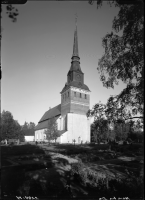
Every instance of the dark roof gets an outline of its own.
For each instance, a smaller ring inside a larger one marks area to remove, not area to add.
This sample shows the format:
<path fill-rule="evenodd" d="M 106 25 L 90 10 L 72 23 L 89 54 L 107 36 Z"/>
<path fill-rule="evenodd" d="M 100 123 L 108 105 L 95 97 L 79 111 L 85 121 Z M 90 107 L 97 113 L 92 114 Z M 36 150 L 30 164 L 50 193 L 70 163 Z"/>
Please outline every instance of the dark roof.
<path fill-rule="evenodd" d="M 58 105 L 52 108 L 45 112 L 41 119 L 39 120 L 38 124 L 35 128 L 35 130 L 39 130 L 44 129 L 48 127 L 48 120 L 54 117 L 56 117 L 56 121 L 61 114 L 61 104 Z"/>
<path fill-rule="evenodd" d="M 28 132 L 23 135 L 25 136 L 34 136 L 35 133 L 33 132 L 34 133 Z"/>
<path fill-rule="evenodd" d="M 71 64 L 70 70 L 69 70 L 67 75 L 73 71 L 75 71 L 79 73 L 84 74 L 81 69 L 79 62 L 80 61 L 72 61 Z"/>
<path fill-rule="evenodd" d="M 61 92 L 62 94 L 65 90 L 69 89 L 70 85 L 71 86 L 82 89 L 89 91 L 90 91 L 87 85 L 81 83 L 80 85 L 80 82 L 74 81 L 73 81 L 68 84 L 66 84 Z"/>
<path fill-rule="evenodd" d="M 59 115 L 61 115 L 61 104 L 57 105 L 56 107 L 54 107 L 51 109 L 45 112 L 45 113 L 39 121 L 40 122 L 44 121 L 51 118 L 55 117 Z"/>
<path fill-rule="evenodd" d="M 39 130 L 44 129 L 48 127 L 48 123 L 49 119 L 47 119 L 47 120 L 39 122 L 37 126 L 36 125 L 35 130 Z M 56 118 L 56 121 L 59 117 L 58 115 Z"/>

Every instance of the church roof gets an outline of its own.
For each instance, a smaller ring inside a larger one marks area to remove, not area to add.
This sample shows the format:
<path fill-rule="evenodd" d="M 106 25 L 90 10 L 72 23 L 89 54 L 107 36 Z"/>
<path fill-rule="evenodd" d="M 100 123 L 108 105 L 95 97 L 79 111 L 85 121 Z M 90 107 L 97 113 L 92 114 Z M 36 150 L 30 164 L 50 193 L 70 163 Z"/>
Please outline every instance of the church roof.
<path fill-rule="evenodd" d="M 84 74 L 81 69 L 79 62 L 75 61 L 73 61 L 72 63 L 71 61 L 71 66 L 69 71 L 68 74 L 72 71 L 75 71 L 79 73 Z"/>
<path fill-rule="evenodd" d="M 52 108 L 45 112 L 41 119 L 39 120 L 38 124 L 35 128 L 35 130 L 39 130 L 44 129 L 48 127 L 48 120 L 54 117 L 56 118 L 56 121 L 58 119 L 61 114 L 61 104 L 58 105 Z"/>
<path fill-rule="evenodd" d="M 40 118 L 39 124 L 41 122 L 49 119 L 55 117 L 59 115 L 61 115 L 61 104 L 58 105 L 52 108 L 45 112 L 41 119 Z"/>
<path fill-rule="evenodd" d="M 39 130 L 44 129 L 48 127 L 48 123 L 49 119 L 48 119 L 44 121 L 39 121 L 38 125 L 35 127 L 35 130 Z M 56 121 L 59 117 L 58 115 L 56 118 Z"/>
<path fill-rule="evenodd" d="M 78 44 L 77 30 L 77 24 L 76 27 L 74 34 L 74 39 L 73 52 L 73 56 L 75 56 L 79 57 Z"/>
<path fill-rule="evenodd" d="M 76 81 L 73 81 L 68 84 L 65 84 L 65 85 L 61 92 L 59 93 L 62 93 L 66 91 L 66 90 L 70 88 L 70 86 L 71 86 L 82 89 L 89 91 L 90 91 L 87 85 L 81 83 Z"/>

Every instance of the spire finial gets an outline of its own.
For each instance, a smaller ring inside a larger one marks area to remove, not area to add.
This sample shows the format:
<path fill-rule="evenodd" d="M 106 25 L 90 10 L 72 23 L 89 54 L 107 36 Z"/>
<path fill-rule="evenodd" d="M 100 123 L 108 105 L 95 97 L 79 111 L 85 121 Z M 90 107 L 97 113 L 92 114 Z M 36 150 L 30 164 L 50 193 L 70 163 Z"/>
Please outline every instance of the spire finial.
<path fill-rule="evenodd" d="M 77 27 L 77 16 L 78 18 L 77 13 L 76 11 L 75 16 L 75 23 Z"/>
<path fill-rule="evenodd" d="M 77 12 L 75 15 L 75 20 L 76 26 L 74 34 L 74 39 L 73 52 L 73 56 L 79 56 L 78 48 L 78 44 L 77 31 Z"/>

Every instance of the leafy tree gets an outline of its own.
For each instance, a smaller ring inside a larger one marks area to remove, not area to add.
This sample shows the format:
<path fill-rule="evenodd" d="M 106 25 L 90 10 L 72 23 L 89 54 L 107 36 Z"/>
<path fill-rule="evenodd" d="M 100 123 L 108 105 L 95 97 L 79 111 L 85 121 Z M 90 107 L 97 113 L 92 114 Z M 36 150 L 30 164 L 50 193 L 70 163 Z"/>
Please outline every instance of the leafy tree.
<path fill-rule="evenodd" d="M 92 134 L 95 141 L 100 140 L 125 140 L 128 136 L 128 135 L 132 128 L 134 123 L 132 122 L 134 121 L 127 122 L 126 119 L 128 113 L 125 110 L 119 109 L 114 101 L 113 102 L 114 98 L 112 97 L 111 96 L 108 100 L 106 105 L 101 103 L 101 102 L 98 103 L 93 106 L 92 110 L 90 109 L 87 114 L 87 117 L 91 117 L 94 116 L 94 122 L 92 126 Z"/>
<path fill-rule="evenodd" d="M 105 50 L 104 54 L 99 61 L 98 66 L 98 70 L 100 74 L 100 78 L 104 86 L 108 88 L 114 88 L 114 84 L 118 84 L 120 79 L 122 81 L 126 84 L 126 87 L 120 94 L 115 97 L 114 102 L 116 108 L 113 107 L 111 108 L 117 111 L 127 113 L 123 110 L 129 109 L 130 111 L 127 116 L 129 118 L 133 118 L 129 115 L 136 116 L 140 113 L 140 117 L 143 118 L 143 108 L 144 100 L 143 96 L 144 90 L 144 70 L 143 47 L 143 40 L 144 26 L 143 24 L 144 20 L 143 5 L 143 1 L 137 0 L 136 3 L 128 4 L 123 4 L 121 0 L 117 0 L 112 2 L 116 6 L 120 8 L 118 15 L 114 18 L 112 27 L 113 31 L 105 36 L 102 41 L 102 44 Z M 102 0 L 97 0 L 97 5 L 98 7 L 102 5 Z M 117 35 L 120 31 L 124 31 L 123 32 L 122 36 Z M 95 1 L 89 1 L 90 5 Z"/>
<path fill-rule="evenodd" d="M 96 142 L 100 143 L 99 142 L 103 140 L 107 140 L 108 138 L 108 133 L 109 129 L 108 124 L 108 120 L 104 119 L 105 118 L 101 118 L 94 121 L 95 130 L 93 134 L 96 141 Z"/>
<path fill-rule="evenodd" d="M 97 142 L 97 135 L 95 125 L 93 122 L 91 125 L 91 142 Z"/>
<path fill-rule="evenodd" d="M 7 5 L 3 6 L 5 5 L 1 5 L 1 12 L 2 14 L 2 9 L 6 11 L 6 13 L 8 16 L 8 17 L 12 19 L 12 22 L 16 22 L 17 18 L 18 14 L 19 16 L 18 9 L 16 9 L 13 5 L 9 4 Z M 2 16 L 1 17 L 2 19 Z"/>
<path fill-rule="evenodd" d="M 19 123 L 17 123 L 19 122 L 13 119 L 13 115 L 10 113 L 12 112 L 6 111 L 3 110 L 1 117 L 1 140 L 6 139 L 20 139 L 21 137 L 21 127 Z"/>
<path fill-rule="evenodd" d="M 61 135 L 57 129 L 55 129 L 53 133 L 53 136 L 52 136 L 55 141 L 56 144 L 56 140 L 59 136 L 60 138 L 60 134 Z"/>
<path fill-rule="evenodd" d="M 22 127 L 22 131 L 24 136 L 33 136 L 35 133 L 35 123 L 31 122 L 29 123 L 27 122 L 26 121 Z"/>
<path fill-rule="evenodd" d="M 58 133 L 57 124 L 55 116 L 54 118 L 49 119 L 48 122 L 48 126 L 46 130 L 45 129 L 46 138 L 47 140 L 48 138 L 49 144 L 51 140 L 55 140 L 56 143 L 56 139 L 60 136 Z"/>
<path fill-rule="evenodd" d="M 106 107 L 106 105 L 101 103 L 100 101 L 99 103 L 95 104 L 92 110 L 89 110 L 87 113 L 87 117 L 92 116 L 94 116 L 94 122 L 91 127 L 92 131 L 93 139 L 97 142 L 101 141 L 99 140 L 104 140 L 108 139 L 109 133 L 109 127 L 110 123 L 106 117 L 105 113 Z"/>
<path fill-rule="evenodd" d="M 2 20 L 2 12 L 4 9 L 9 18 L 11 18 L 13 22 L 16 22 L 18 14 L 19 14 L 18 11 L 18 9 L 17 9 L 13 6 L 10 4 L 6 5 L 2 5 L 3 3 L 7 4 L 5 3 L 9 3 L 9 1 L 5 1 L 7 0 L 0 2 L 2 3 L 1 6 L 1 11 L 0 9 L 1 13 L 0 17 Z M 1 66 L 1 61 L 0 63 L 0 81 L 2 77 Z M 1 43 L 2 33 L 2 28 L 1 26 L 0 41 Z M 1 103 L 1 98 L 0 100 L 0 105 Z"/>
<path fill-rule="evenodd" d="M 125 121 L 120 119 L 114 124 L 115 139 L 118 141 L 123 140 L 124 141 L 128 138 L 129 132 L 129 124 L 125 123 Z"/>

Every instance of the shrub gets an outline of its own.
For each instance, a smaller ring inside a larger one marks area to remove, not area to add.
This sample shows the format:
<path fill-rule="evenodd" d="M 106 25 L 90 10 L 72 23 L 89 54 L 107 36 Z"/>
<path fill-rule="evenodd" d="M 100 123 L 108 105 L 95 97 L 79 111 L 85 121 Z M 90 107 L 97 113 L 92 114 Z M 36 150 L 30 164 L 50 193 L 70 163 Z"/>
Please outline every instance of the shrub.
<path fill-rule="evenodd" d="M 71 173 L 75 182 L 75 180 L 80 184 L 86 186 L 91 189 L 92 193 L 94 190 L 95 194 L 99 194 L 101 195 L 105 193 L 105 194 L 110 196 L 111 195 L 118 196 L 123 196 L 128 194 L 128 197 L 131 198 L 135 197 L 137 198 L 142 196 L 143 186 L 143 178 L 141 177 L 137 178 L 136 175 L 131 174 L 125 179 L 121 179 L 118 177 L 117 176 L 113 178 L 108 177 L 107 174 L 104 173 L 99 171 L 100 172 L 97 172 L 85 166 L 82 162 L 80 162 L 72 164 Z"/>
<path fill-rule="evenodd" d="M 72 174 L 77 180 L 78 182 L 79 180 L 80 184 L 82 184 L 86 186 L 86 184 L 87 184 L 94 187 L 99 187 L 97 188 L 101 189 L 105 187 L 108 188 L 108 180 L 107 176 L 103 173 L 99 172 L 96 172 L 90 169 L 91 168 L 86 168 L 84 164 L 81 162 L 79 162 L 77 163 L 72 164 L 71 172 L 71 176 Z"/>

